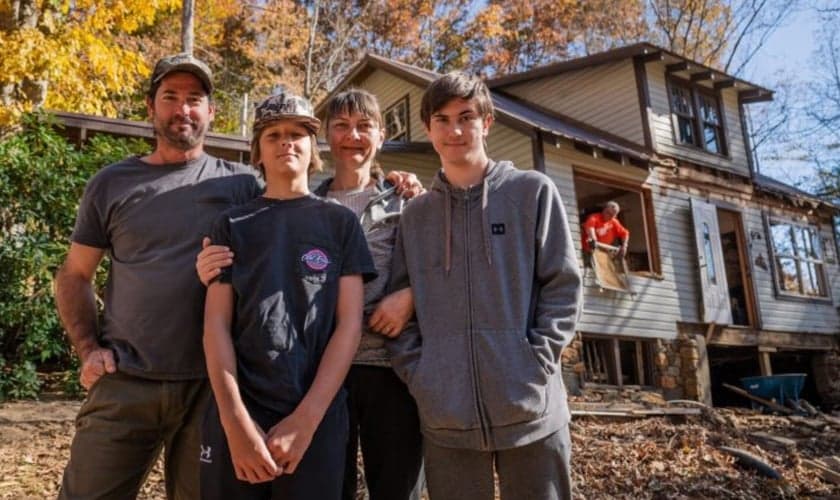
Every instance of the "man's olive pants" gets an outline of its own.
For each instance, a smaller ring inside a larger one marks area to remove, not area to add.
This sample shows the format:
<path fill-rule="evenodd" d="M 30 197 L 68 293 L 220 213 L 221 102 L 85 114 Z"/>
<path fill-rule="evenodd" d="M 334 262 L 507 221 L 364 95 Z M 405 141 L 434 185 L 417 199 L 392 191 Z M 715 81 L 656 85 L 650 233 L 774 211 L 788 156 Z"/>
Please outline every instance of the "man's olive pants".
<path fill-rule="evenodd" d="M 169 499 L 199 499 L 200 425 L 210 393 L 209 384 L 205 379 L 181 381 L 164 381 L 144 379 L 117 372 L 106 375 L 94 384 L 81 408 L 76 420 L 76 432 L 71 447 L 71 456 L 64 473 L 59 499 L 134 499 L 163 447 L 164 448 L 166 492 Z"/>

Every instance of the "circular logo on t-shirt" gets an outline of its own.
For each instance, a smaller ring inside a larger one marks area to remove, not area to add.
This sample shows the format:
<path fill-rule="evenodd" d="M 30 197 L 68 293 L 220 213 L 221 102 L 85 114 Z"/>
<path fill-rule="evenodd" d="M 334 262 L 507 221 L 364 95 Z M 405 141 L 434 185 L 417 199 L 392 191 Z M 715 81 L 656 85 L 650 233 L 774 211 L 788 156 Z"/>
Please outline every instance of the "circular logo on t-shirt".
<path fill-rule="evenodd" d="M 330 262 L 328 257 L 323 250 L 316 248 L 306 252 L 300 259 L 306 264 L 308 268 L 314 271 L 321 271 L 327 268 Z"/>

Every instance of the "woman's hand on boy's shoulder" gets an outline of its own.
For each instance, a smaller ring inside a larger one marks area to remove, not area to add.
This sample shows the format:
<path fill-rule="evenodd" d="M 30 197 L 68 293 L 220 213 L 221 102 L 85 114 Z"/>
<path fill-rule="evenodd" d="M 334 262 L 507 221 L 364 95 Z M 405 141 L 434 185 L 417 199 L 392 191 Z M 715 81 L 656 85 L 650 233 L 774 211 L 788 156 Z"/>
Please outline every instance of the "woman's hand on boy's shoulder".
<path fill-rule="evenodd" d="M 394 170 L 388 173 L 384 179 L 396 187 L 396 192 L 402 196 L 403 198 L 410 199 L 422 194 L 426 191 L 422 184 L 414 173 Z"/>
<path fill-rule="evenodd" d="M 237 479 L 251 483 L 259 483 L 273 480 L 280 472 L 265 442 L 265 434 L 255 422 L 249 421 L 237 426 L 229 432 L 226 432 L 232 460 Z"/>
<path fill-rule="evenodd" d="M 294 412 L 281 420 L 268 431 L 266 441 L 268 449 L 278 467 L 278 474 L 293 474 L 311 442 L 319 423 L 314 422 L 300 414 Z"/>

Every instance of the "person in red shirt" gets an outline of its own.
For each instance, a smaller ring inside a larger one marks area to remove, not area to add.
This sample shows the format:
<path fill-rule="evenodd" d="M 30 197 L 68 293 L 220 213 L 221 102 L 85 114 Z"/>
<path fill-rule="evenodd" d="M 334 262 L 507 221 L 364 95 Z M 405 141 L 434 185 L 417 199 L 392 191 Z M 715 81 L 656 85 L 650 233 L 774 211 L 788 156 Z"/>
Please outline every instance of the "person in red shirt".
<path fill-rule="evenodd" d="M 616 245 L 616 240 L 620 240 L 620 247 L 615 257 L 622 258 L 626 255 L 630 233 L 620 222 L 617 218 L 620 208 L 618 204 L 614 201 L 608 201 L 601 212 L 590 215 L 583 224 L 584 233 L 583 238 L 582 245 L 584 253 L 592 253 L 595 241 L 609 245 Z"/>

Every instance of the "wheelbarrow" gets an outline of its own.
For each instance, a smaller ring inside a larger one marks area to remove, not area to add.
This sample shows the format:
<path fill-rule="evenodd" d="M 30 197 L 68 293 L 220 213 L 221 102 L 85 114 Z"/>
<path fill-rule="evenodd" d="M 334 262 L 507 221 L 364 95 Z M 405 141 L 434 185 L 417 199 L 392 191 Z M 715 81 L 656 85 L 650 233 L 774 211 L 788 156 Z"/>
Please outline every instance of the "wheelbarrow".
<path fill-rule="evenodd" d="M 751 394 L 769 401 L 773 401 L 784 407 L 786 404 L 786 400 L 790 400 L 794 407 L 798 407 L 799 397 L 804 385 L 806 374 L 802 373 L 790 373 L 777 375 L 745 377 L 740 379 L 741 384 L 744 389 Z M 753 406 L 761 406 L 753 401 Z"/>

